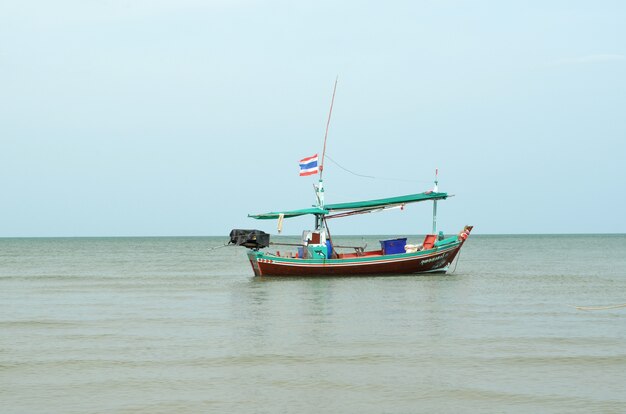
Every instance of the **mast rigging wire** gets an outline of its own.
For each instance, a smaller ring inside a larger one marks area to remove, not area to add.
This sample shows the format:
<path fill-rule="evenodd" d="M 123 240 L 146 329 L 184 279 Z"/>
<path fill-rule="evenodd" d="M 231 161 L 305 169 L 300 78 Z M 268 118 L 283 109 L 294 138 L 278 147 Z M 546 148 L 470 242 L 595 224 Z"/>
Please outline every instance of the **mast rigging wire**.
<path fill-rule="evenodd" d="M 346 168 L 341 165 L 330 156 L 331 155 L 326 154 L 326 158 L 327 158 L 334 164 L 343 170 L 351 174 L 359 177 L 378 180 L 397 181 L 401 182 L 424 183 L 430 183 L 430 181 L 420 180 L 403 179 L 399 178 L 384 177 L 380 177 L 362 174 L 357 173 Z"/>

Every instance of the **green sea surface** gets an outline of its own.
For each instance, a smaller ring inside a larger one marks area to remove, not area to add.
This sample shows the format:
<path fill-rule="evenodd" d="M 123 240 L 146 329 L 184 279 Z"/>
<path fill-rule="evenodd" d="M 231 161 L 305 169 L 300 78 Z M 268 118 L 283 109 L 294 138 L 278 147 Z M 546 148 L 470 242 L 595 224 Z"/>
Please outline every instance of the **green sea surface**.
<path fill-rule="evenodd" d="M 231 247 L 208 250 L 223 245 L 226 237 L 164 238 L 70 238 L 0 239 L 0 403 L 2 413 L 446 413 L 472 412 L 515 413 L 626 413 L 626 307 L 584 312 L 574 306 L 626 304 L 626 235 L 555 235 L 491 236 L 471 235 L 462 251 L 454 273 L 446 275 L 342 278 L 254 278 L 244 248 Z M 335 237 L 335 244 L 377 246 L 382 237 Z"/>

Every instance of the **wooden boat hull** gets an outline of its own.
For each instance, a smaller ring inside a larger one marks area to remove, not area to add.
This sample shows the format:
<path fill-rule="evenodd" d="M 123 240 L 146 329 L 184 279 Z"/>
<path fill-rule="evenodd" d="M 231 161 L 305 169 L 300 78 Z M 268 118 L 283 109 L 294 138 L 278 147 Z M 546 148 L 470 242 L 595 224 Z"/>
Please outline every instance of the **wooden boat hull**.
<path fill-rule="evenodd" d="M 282 257 L 265 252 L 251 250 L 247 252 L 255 276 L 284 276 L 291 277 L 314 276 L 337 276 L 400 275 L 438 272 L 445 273 L 463 245 L 463 240 L 444 246 L 412 253 L 355 257 L 335 259 L 306 259 Z"/>

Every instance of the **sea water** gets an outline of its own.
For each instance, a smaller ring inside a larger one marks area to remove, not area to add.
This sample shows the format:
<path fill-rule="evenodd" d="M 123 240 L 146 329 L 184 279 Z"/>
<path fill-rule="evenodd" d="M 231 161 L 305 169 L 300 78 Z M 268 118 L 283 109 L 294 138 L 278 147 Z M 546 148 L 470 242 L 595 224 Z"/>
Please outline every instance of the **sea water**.
<path fill-rule="evenodd" d="M 574 307 L 626 304 L 626 235 L 508 236 L 471 236 L 448 275 L 340 278 L 254 278 L 244 248 L 231 247 L 208 250 L 222 245 L 226 238 L 78 238 L 0 239 L 0 412 L 5 413 L 262 413 L 573 412 L 626 413 L 626 308 L 586 311 Z M 335 244 L 377 246 L 381 237 L 336 237 Z"/>

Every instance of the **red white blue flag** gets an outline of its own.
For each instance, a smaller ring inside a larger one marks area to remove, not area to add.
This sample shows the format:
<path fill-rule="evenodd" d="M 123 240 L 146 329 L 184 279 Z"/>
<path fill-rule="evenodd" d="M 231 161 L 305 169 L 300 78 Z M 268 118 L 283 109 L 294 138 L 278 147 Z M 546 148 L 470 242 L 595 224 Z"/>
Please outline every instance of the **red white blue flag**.
<path fill-rule="evenodd" d="M 318 153 L 313 156 L 302 159 L 299 163 L 300 167 L 300 176 L 306 176 L 313 175 L 318 173 Z"/>

